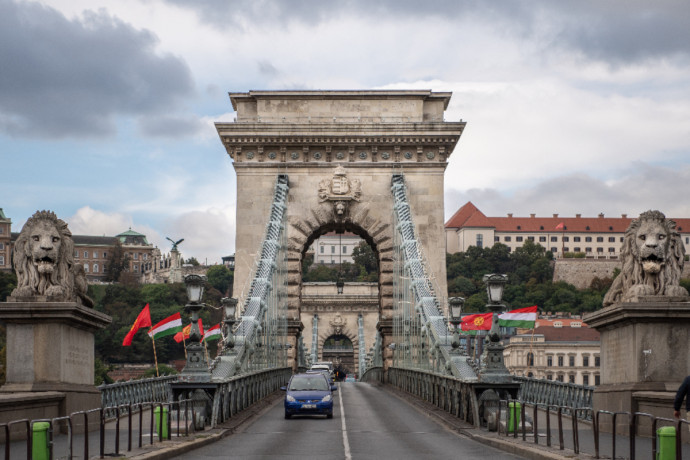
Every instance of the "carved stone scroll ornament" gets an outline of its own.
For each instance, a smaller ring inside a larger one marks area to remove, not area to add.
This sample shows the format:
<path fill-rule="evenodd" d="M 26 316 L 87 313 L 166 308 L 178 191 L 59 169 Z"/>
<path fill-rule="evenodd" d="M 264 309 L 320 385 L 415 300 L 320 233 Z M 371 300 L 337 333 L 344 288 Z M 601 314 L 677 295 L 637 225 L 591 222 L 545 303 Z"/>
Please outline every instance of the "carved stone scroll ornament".
<path fill-rule="evenodd" d="M 347 319 L 343 319 L 341 315 L 337 313 L 334 318 L 333 320 L 329 321 L 333 331 L 333 334 L 338 335 L 342 335 L 343 333 L 343 328 L 345 327 L 347 323 Z"/>
<path fill-rule="evenodd" d="M 621 271 L 604 298 L 603 307 L 624 302 L 638 302 L 640 296 L 662 296 L 688 299 L 688 291 L 679 284 L 684 264 L 685 248 L 673 220 L 665 218 L 664 214 L 658 211 L 645 211 L 639 218 L 632 221 L 625 234 L 620 256 L 622 263 Z"/>
<path fill-rule="evenodd" d="M 321 202 L 332 201 L 334 215 L 340 219 L 344 218 L 347 214 L 349 210 L 349 205 L 351 201 L 359 201 L 361 196 L 361 182 L 357 179 L 348 179 L 346 171 L 342 166 L 338 165 L 335 169 L 333 176 L 329 179 L 324 179 L 319 182 L 319 186 L 318 195 Z"/>
<path fill-rule="evenodd" d="M 57 217 L 53 212 L 44 210 L 36 212 L 24 225 L 15 243 L 13 257 L 13 262 L 17 276 L 17 286 L 10 296 L 20 301 L 30 300 L 38 296 L 47 296 L 53 301 L 77 302 L 89 307 L 93 307 L 93 301 L 86 295 L 87 285 L 83 266 L 74 262 L 74 242 L 66 223 Z"/>

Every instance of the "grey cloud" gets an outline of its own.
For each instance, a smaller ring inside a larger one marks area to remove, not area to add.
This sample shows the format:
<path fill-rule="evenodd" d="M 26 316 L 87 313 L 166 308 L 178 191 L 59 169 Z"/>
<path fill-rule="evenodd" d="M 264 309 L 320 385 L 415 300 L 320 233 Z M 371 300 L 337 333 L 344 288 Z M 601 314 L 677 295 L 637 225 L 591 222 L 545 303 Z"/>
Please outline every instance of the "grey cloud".
<path fill-rule="evenodd" d="M 461 20 L 468 19 L 475 23 L 485 23 L 499 34 L 507 34 L 540 41 L 546 47 L 573 49 L 591 58 L 620 64 L 653 58 L 681 55 L 688 57 L 690 53 L 690 3 L 685 0 L 658 0 L 653 2 L 634 0 L 622 3 L 617 0 L 585 0 L 574 2 L 555 2 L 551 0 L 535 0 L 520 2 L 509 0 L 439 0 L 431 2 L 420 2 L 416 0 L 384 0 L 373 2 L 366 0 L 348 0 L 337 2 L 325 2 L 321 0 L 298 0 L 289 2 L 274 0 L 236 0 L 230 8 L 225 0 L 166 0 L 170 3 L 196 11 L 201 19 L 222 28 L 231 26 L 245 30 L 255 26 L 272 26 L 285 28 L 294 23 L 308 25 L 345 15 L 374 18 L 382 21 L 400 18 L 413 18 L 458 22 L 458 35 L 462 33 Z"/>
<path fill-rule="evenodd" d="M 578 213 L 590 217 L 603 213 L 610 216 L 619 216 L 624 213 L 633 216 L 649 209 L 658 209 L 670 217 L 687 217 L 690 213 L 690 202 L 687 198 L 690 194 L 690 166 L 674 169 L 644 164 L 634 164 L 629 170 L 618 172 L 619 179 L 608 181 L 582 174 L 556 177 L 516 190 L 509 194 L 490 189 L 448 190 L 445 195 L 446 202 L 445 211 L 447 220 L 461 206 L 471 200 L 486 216 L 503 216 L 510 212 L 517 216 L 528 216 L 532 213 L 542 216 L 551 216 L 554 212 L 566 217 L 571 217 Z"/>
<path fill-rule="evenodd" d="M 103 11 L 85 13 L 81 20 L 69 20 L 56 10 L 33 3 L 0 0 L 0 130 L 15 136 L 23 136 L 57 138 L 66 136 L 91 137 L 114 133 L 116 115 L 153 115 L 174 109 L 179 99 L 192 93 L 192 74 L 183 60 L 173 56 L 156 54 L 157 38 L 148 31 L 138 30 Z"/>
<path fill-rule="evenodd" d="M 145 117 L 139 120 L 139 125 L 141 130 L 144 135 L 152 137 L 179 138 L 198 133 L 207 126 L 198 118 L 188 117 L 164 116 L 157 116 L 155 117 Z"/>

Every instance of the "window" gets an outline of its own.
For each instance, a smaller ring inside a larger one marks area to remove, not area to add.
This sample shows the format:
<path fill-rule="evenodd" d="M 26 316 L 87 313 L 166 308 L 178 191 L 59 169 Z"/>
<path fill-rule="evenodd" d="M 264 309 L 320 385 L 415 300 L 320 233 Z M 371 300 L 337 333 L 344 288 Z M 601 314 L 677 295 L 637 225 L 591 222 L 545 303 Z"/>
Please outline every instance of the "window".
<path fill-rule="evenodd" d="M 93 251 L 93 258 L 96 259 L 98 258 L 98 254 L 97 251 Z"/>
<path fill-rule="evenodd" d="M 547 374 L 547 379 L 549 380 L 553 380 L 553 374 Z"/>
<path fill-rule="evenodd" d="M 83 253 L 83 257 L 86 258 L 88 258 L 88 251 L 84 251 Z"/>
<path fill-rule="evenodd" d="M 143 260 L 146 261 L 147 259 L 147 255 L 145 252 L 142 256 Z"/>
<path fill-rule="evenodd" d="M 604 248 L 600 247 L 597 248 L 597 253 L 602 253 L 604 252 Z"/>
<path fill-rule="evenodd" d="M 74 256 L 75 258 L 79 258 L 79 250 L 75 250 L 74 252 Z"/>
<path fill-rule="evenodd" d="M 596 367 L 600 367 L 600 358 L 599 356 L 595 356 L 594 361 L 595 368 Z"/>
<path fill-rule="evenodd" d="M 597 237 L 597 242 L 603 242 L 604 240 L 604 238 L 602 237 Z"/>
<path fill-rule="evenodd" d="M 535 241 L 535 237 L 533 236 L 529 236 L 527 237 L 529 241 Z"/>
<path fill-rule="evenodd" d="M 574 250 L 574 252 L 581 252 L 581 248 L 579 247 L 575 247 Z"/>
<path fill-rule="evenodd" d="M 3 234 L 4 232 L 4 227 L 0 226 L 0 234 Z"/>
<path fill-rule="evenodd" d="M 342 251 L 344 254 L 347 253 L 347 246 L 343 246 L 342 249 Z"/>
<path fill-rule="evenodd" d="M 624 237 L 620 237 L 619 241 L 622 243 L 623 241 L 624 243 Z"/>
<path fill-rule="evenodd" d="M 334 254 L 335 252 L 335 247 L 333 244 L 331 247 L 331 253 Z"/>
<path fill-rule="evenodd" d="M 84 265 L 84 271 L 87 273 L 89 273 L 89 265 L 90 264 L 86 263 Z"/>
<path fill-rule="evenodd" d="M 93 267 L 93 271 L 94 273 L 98 273 L 99 269 L 99 265 L 98 264 L 94 264 Z"/>
<path fill-rule="evenodd" d="M 479 248 L 483 248 L 483 235 L 481 234 L 477 234 L 476 237 L 476 246 Z"/>
<path fill-rule="evenodd" d="M 551 242 L 556 242 L 558 241 L 558 237 L 556 236 L 551 236 L 550 239 Z"/>
<path fill-rule="evenodd" d="M 534 354 L 530 352 L 530 353 L 527 354 L 527 366 L 534 366 Z"/>
<path fill-rule="evenodd" d="M 551 251 L 552 253 L 556 253 L 557 252 L 557 248 L 555 247 L 551 247 Z"/>
<path fill-rule="evenodd" d="M 138 260 L 139 253 L 134 253 L 133 255 L 133 259 L 136 260 Z"/>
<path fill-rule="evenodd" d="M 0 250 L 4 250 L 4 243 L 0 243 Z"/>
<path fill-rule="evenodd" d="M 320 249 L 320 253 L 323 254 L 324 252 L 324 246 L 321 246 Z"/>
<path fill-rule="evenodd" d="M 333 259 L 331 259 L 330 263 L 333 264 L 335 264 L 335 260 Z"/>
<path fill-rule="evenodd" d="M 575 236 L 573 239 L 574 242 L 580 242 L 581 240 L 579 236 Z"/>
<path fill-rule="evenodd" d="M 590 253 L 592 252 L 592 248 L 590 247 L 586 247 L 585 250 L 586 253 Z"/>
<path fill-rule="evenodd" d="M 104 265 L 102 271 L 102 273 L 106 273 L 107 271 L 107 267 L 108 266 Z"/>
<path fill-rule="evenodd" d="M 569 247 L 565 247 L 563 248 L 564 252 L 568 252 L 570 251 Z"/>
<path fill-rule="evenodd" d="M 540 236 L 539 238 L 539 242 L 546 242 L 546 236 Z"/>
<path fill-rule="evenodd" d="M 563 242 L 569 242 L 569 236 L 563 236 Z"/>
<path fill-rule="evenodd" d="M 516 236 L 516 242 L 521 242 L 523 241 L 523 237 L 521 236 Z"/>
<path fill-rule="evenodd" d="M 534 376 L 535 375 L 531 372 L 530 371 L 527 375 L 528 378 L 533 378 Z"/>
<path fill-rule="evenodd" d="M 573 383 L 574 385 L 575 381 L 575 376 L 574 374 L 570 374 L 569 377 L 569 383 Z"/>
<path fill-rule="evenodd" d="M 558 356 L 558 367 L 563 367 L 564 365 L 564 361 L 563 356 Z"/>
<path fill-rule="evenodd" d="M 505 242 L 510 242 L 511 240 L 511 236 L 505 236 L 504 239 Z"/>
<path fill-rule="evenodd" d="M 139 267 L 138 264 L 134 264 L 133 266 L 133 270 L 134 272 L 138 272 L 139 271 Z"/>
<path fill-rule="evenodd" d="M 608 252 L 611 253 L 615 253 L 615 248 L 611 247 L 609 249 L 608 247 Z"/>
<path fill-rule="evenodd" d="M 547 365 L 548 367 L 552 367 L 553 365 L 553 356 L 547 356 Z"/>
<path fill-rule="evenodd" d="M 589 386 L 589 375 L 585 374 L 584 376 L 583 374 L 583 385 L 585 386 Z"/>
<path fill-rule="evenodd" d="M 585 238 L 585 242 L 592 242 L 592 237 L 588 236 L 586 237 Z"/>
<path fill-rule="evenodd" d="M 495 236 L 494 239 L 495 242 L 500 242 L 500 238 L 499 236 Z"/>
<path fill-rule="evenodd" d="M 562 375 L 558 375 L 557 377 L 557 381 L 562 382 L 564 381 L 564 376 Z"/>
<path fill-rule="evenodd" d="M 595 385 L 599 385 L 600 383 L 600 376 L 599 374 L 595 374 Z"/>
<path fill-rule="evenodd" d="M 5 257 L 4 255 L 0 255 L 0 266 L 4 266 L 5 264 Z"/>
<path fill-rule="evenodd" d="M 615 243 L 615 237 L 609 237 L 608 240 L 608 242 L 613 243 Z"/>
<path fill-rule="evenodd" d="M 107 252 L 103 252 L 103 259 L 107 259 L 108 252 L 107 254 Z"/>
<path fill-rule="evenodd" d="M 584 357 L 583 355 L 583 367 L 589 367 L 589 356 L 585 355 Z"/>
<path fill-rule="evenodd" d="M 575 367 L 575 356 L 571 356 L 573 355 L 569 356 L 569 367 Z"/>

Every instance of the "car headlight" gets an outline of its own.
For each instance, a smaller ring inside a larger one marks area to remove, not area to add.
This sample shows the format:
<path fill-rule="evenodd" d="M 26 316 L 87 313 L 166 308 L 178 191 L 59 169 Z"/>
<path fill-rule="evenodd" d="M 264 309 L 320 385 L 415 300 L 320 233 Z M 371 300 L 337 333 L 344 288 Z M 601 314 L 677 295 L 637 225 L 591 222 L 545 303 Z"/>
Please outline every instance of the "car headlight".
<path fill-rule="evenodd" d="M 289 402 L 296 402 L 296 399 L 292 396 L 288 394 L 287 396 L 286 394 L 286 401 Z"/>
<path fill-rule="evenodd" d="M 332 395 L 327 395 L 322 398 L 321 402 L 328 402 L 332 400 Z"/>

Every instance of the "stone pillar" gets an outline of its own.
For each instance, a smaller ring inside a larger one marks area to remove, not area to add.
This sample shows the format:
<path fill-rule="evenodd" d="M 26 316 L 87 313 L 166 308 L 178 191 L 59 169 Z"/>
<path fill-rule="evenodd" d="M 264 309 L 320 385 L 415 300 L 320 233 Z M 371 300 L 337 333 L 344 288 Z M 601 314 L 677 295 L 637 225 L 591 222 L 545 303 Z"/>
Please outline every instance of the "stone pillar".
<path fill-rule="evenodd" d="M 111 321 L 110 317 L 102 313 L 74 302 L 49 302 L 46 297 L 36 296 L 33 302 L 15 302 L 11 296 L 9 302 L 0 303 L 0 319 L 6 323 L 7 333 L 7 349 L 6 384 L 0 388 L 0 394 L 26 392 L 59 392 L 64 394 L 64 400 L 60 408 L 60 415 L 68 415 L 73 412 L 101 407 L 100 391 L 94 386 L 94 332 L 107 326 Z"/>
<path fill-rule="evenodd" d="M 690 375 L 690 356 L 687 352 L 687 347 L 690 342 L 690 303 L 686 298 L 672 298 L 665 296 L 644 296 L 639 298 L 639 302 L 617 304 L 587 315 L 584 319 L 590 327 L 597 329 L 601 335 L 601 384 L 594 389 L 593 410 L 644 412 L 660 417 L 673 418 L 672 400 L 676 390 L 685 376 Z M 603 430 L 611 432 L 607 417 L 602 417 Z M 641 433 L 651 434 L 650 428 L 643 425 Z"/>

